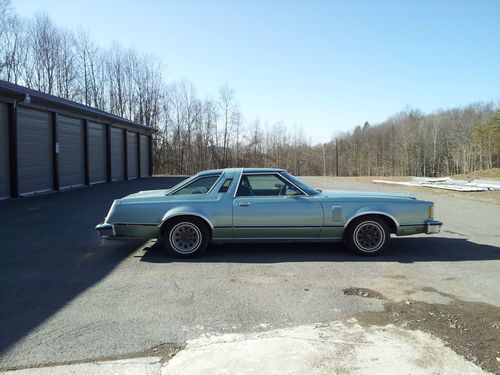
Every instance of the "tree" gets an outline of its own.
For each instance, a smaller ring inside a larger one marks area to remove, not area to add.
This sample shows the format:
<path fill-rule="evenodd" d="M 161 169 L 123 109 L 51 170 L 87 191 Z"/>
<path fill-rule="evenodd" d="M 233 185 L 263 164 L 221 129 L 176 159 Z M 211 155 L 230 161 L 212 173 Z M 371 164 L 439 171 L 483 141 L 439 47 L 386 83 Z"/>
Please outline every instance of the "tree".
<path fill-rule="evenodd" d="M 220 120 L 220 124 L 218 128 L 218 145 L 221 149 L 221 154 L 220 167 L 224 168 L 228 166 L 231 159 L 230 146 L 230 141 L 236 128 L 239 124 L 241 117 L 238 106 L 235 101 L 234 89 L 226 84 L 219 89 L 219 99 L 218 103 L 220 114 L 219 118 Z"/>
<path fill-rule="evenodd" d="M 48 16 L 42 13 L 37 13 L 28 30 L 28 42 L 32 50 L 32 65 L 34 69 L 34 77 L 32 78 L 35 86 L 38 90 L 47 92 L 49 94 L 55 94 L 56 82 L 56 72 L 59 60 L 59 54 L 61 50 L 61 36 L 59 31 Z"/>
<path fill-rule="evenodd" d="M 59 27 L 45 14 L 38 14 L 31 19 L 21 19 L 13 12 L 10 0 L 0 0 L 0 78 L 32 88 L 83 103 L 141 123 L 156 130 L 153 136 L 154 173 L 192 174 L 202 169 L 236 166 L 275 167 L 286 168 L 297 174 L 307 175 L 336 174 L 337 164 L 340 175 L 402 175 L 435 176 L 471 172 L 479 169 L 500 167 L 500 109 L 494 110 L 493 103 L 475 103 L 467 106 L 425 114 L 418 110 L 407 108 L 377 125 L 367 121 L 348 132 L 338 134 L 330 142 L 314 145 L 299 125 L 291 130 L 283 123 L 269 124 L 258 119 L 246 123 L 233 88 L 226 84 L 220 88 L 216 99 L 198 97 L 194 84 L 187 81 L 167 83 L 162 75 L 161 61 L 116 43 L 107 48 L 97 45 L 85 30 L 75 32 Z"/>

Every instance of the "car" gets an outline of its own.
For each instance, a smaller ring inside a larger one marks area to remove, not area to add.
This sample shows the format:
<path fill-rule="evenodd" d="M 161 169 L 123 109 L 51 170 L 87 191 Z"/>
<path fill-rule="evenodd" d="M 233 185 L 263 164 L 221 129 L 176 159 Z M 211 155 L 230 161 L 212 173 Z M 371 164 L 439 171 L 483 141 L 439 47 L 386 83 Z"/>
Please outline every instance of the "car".
<path fill-rule="evenodd" d="M 169 253 L 179 257 L 191 257 L 201 254 L 209 243 L 242 242 L 342 242 L 357 255 L 377 255 L 386 249 L 392 234 L 402 236 L 420 233 L 439 233 L 442 222 L 433 219 L 434 207 L 432 202 L 419 200 L 412 196 L 388 193 L 357 191 L 322 190 L 312 187 L 283 169 L 255 168 L 233 168 L 203 171 L 166 190 L 141 191 L 115 200 L 103 222 L 97 225 L 96 229 L 101 237 L 110 239 L 157 238 Z"/>

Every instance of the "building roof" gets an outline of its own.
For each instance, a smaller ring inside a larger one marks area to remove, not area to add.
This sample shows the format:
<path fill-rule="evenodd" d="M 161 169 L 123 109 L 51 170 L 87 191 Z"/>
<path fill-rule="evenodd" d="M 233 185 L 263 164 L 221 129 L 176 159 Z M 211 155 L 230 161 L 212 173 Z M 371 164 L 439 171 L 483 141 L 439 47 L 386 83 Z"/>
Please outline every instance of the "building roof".
<path fill-rule="evenodd" d="M 65 110 L 77 112 L 106 121 L 109 121 L 124 124 L 131 125 L 132 127 L 139 128 L 150 133 L 156 131 L 151 128 L 134 121 L 129 120 L 95 108 L 79 103 L 42 92 L 6 81 L 0 79 L 0 96 L 6 96 L 14 99 L 21 100 L 28 94 L 33 104 L 42 104 L 64 108 Z"/>

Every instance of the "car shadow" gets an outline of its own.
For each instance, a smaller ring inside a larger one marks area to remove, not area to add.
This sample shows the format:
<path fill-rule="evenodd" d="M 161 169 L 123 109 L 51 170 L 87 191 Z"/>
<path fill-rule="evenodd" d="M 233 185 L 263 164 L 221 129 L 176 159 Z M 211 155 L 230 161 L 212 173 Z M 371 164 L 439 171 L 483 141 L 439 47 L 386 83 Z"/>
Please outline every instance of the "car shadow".
<path fill-rule="evenodd" d="M 184 177 L 165 177 L 163 178 L 152 178 L 106 184 L 25 198 L 0 201 L 0 354 L 4 353 L 13 345 L 86 290 L 101 281 L 145 241 L 136 240 L 127 242 L 117 241 L 107 241 L 99 239 L 94 228 L 99 221 L 103 219 L 114 199 L 140 190 L 170 188 Z"/>
<path fill-rule="evenodd" d="M 340 243 L 332 244 L 309 243 L 275 244 L 212 244 L 200 257 L 185 259 L 177 258 L 167 254 L 159 242 L 155 242 L 144 248 L 141 258 L 142 262 L 162 263 L 185 262 L 201 262 L 260 263 L 303 262 L 388 262 L 408 263 L 444 261 L 448 262 L 496 260 L 500 260 L 500 248 L 493 246 L 474 243 L 466 239 L 456 238 L 434 237 L 396 238 L 392 240 L 389 246 L 383 254 L 370 257 L 358 256 L 351 253 Z"/>

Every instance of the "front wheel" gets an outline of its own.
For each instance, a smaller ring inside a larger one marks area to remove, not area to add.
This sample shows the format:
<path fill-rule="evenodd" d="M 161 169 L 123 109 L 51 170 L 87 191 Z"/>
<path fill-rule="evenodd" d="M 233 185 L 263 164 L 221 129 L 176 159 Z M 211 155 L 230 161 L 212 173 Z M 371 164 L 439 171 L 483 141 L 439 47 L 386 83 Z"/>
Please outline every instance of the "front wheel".
<path fill-rule="evenodd" d="M 162 240 L 165 250 L 172 255 L 184 258 L 193 257 L 202 253 L 207 247 L 209 240 L 209 232 L 205 223 L 198 219 L 194 218 L 179 218 L 168 222 L 162 233 Z"/>
<path fill-rule="evenodd" d="M 367 216 L 354 220 L 347 228 L 344 239 L 347 247 L 357 255 L 378 255 L 387 247 L 390 237 L 390 232 L 386 222 L 381 218 L 377 216 Z"/>

